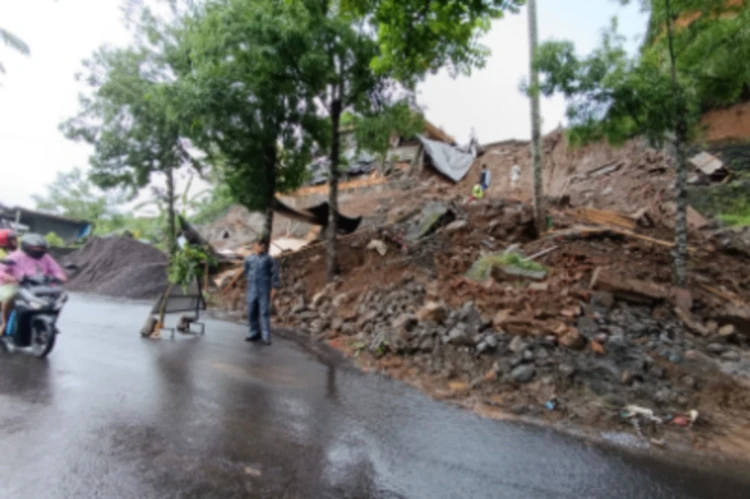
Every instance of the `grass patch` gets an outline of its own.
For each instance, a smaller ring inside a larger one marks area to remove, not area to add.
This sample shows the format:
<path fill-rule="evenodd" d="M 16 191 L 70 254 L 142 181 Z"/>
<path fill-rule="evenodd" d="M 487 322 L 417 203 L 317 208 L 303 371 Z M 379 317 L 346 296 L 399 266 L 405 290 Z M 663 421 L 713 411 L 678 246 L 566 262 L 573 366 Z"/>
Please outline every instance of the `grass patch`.
<path fill-rule="evenodd" d="M 528 260 L 518 253 L 514 253 L 500 254 L 496 253 L 482 257 L 473 264 L 466 276 L 473 280 L 482 281 L 489 278 L 494 267 L 513 267 L 524 270 L 535 272 L 546 272 L 547 270 L 544 266 L 536 262 Z"/>
<path fill-rule="evenodd" d="M 750 226 L 750 214 L 720 214 L 718 217 L 721 222 L 725 224 L 730 226 L 743 227 Z"/>
<path fill-rule="evenodd" d="M 547 270 L 544 266 L 537 262 L 529 260 L 517 253 L 510 253 L 501 255 L 500 261 L 503 266 L 513 266 L 525 270 L 543 272 Z"/>
<path fill-rule="evenodd" d="M 737 198 L 732 202 L 728 203 L 723 211 L 716 216 L 723 223 L 730 226 L 736 226 L 741 227 L 750 226 L 750 201 L 746 198 Z"/>

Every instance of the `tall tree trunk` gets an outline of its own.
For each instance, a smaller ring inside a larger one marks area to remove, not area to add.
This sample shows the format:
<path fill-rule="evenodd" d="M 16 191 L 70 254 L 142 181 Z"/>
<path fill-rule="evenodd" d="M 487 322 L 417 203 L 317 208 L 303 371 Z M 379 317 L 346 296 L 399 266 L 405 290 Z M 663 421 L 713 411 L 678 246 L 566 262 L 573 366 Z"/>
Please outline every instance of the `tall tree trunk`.
<path fill-rule="evenodd" d="M 675 199 L 676 203 L 675 226 L 674 275 L 675 284 L 681 287 L 686 287 L 687 283 L 688 248 L 687 199 L 687 167 L 686 149 L 688 134 L 688 128 L 685 104 L 681 87 L 677 78 L 676 57 L 674 47 L 673 17 L 671 0 L 665 0 L 667 23 L 667 31 L 670 60 L 671 76 L 674 98 L 675 139 L 676 163 L 676 186 Z"/>
<path fill-rule="evenodd" d="M 678 122 L 675 145 L 676 153 L 676 186 L 675 199 L 676 203 L 675 226 L 674 278 L 676 284 L 683 288 L 687 286 L 688 248 L 688 233 L 687 210 L 688 205 L 687 194 L 687 175 L 686 135 L 682 130 L 687 128 L 684 119 Z"/>
<path fill-rule="evenodd" d="M 328 282 L 332 282 L 337 273 L 338 269 L 336 250 L 336 237 L 338 222 L 338 186 L 340 155 L 340 132 L 339 128 L 342 109 L 342 103 L 339 90 L 334 89 L 333 98 L 331 105 L 331 145 L 329 161 L 329 215 L 327 231 L 327 278 Z"/>
<path fill-rule="evenodd" d="M 265 156 L 264 160 L 265 166 L 265 174 L 266 216 L 262 237 L 266 237 L 270 242 L 273 232 L 274 209 L 275 199 L 276 173 L 277 151 L 275 142 L 274 143 L 265 149 Z"/>
<path fill-rule="evenodd" d="M 167 242 L 168 254 L 171 258 L 177 253 L 176 228 L 175 205 L 174 168 L 167 168 L 166 173 L 167 199 Z"/>
<path fill-rule="evenodd" d="M 543 191 L 542 156 L 540 103 L 539 90 L 539 73 L 535 63 L 535 58 L 538 46 L 537 17 L 536 0 L 528 0 L 528 15 L 530 62 L 531 118 L 531 151 L 533 174 L 533 193 L 534 215 L 537 234 L 541 235 L 546 228 L 546 222 Z"/>

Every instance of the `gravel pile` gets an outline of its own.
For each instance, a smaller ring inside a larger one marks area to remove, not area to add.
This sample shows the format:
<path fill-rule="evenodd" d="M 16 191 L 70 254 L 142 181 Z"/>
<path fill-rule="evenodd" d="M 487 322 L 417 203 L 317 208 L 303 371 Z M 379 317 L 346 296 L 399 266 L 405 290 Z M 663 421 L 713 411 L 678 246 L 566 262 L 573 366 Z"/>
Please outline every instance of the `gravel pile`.
<path fill-rule="evenodd" d="M 132 299 L 153 299 L 161 294 L 168 284 L 167 277 L 168 258 L 166 254 L 152 246 L 127 237 L 94 238 L 80 249 L 65 258 L 65 263 L 74 263 L 80 270 L 72 275 L 68 288 L 74 291 Z"/>

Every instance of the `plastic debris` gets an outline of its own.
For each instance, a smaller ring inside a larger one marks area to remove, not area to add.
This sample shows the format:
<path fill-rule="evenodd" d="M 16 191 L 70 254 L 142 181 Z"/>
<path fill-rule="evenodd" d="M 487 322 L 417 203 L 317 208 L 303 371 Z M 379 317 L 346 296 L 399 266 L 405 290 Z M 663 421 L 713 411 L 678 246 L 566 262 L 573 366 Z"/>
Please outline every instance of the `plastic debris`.
<path fill-rule="evenodd" d="M 655 416 L 653 411 L 654 410 L 635 405 L 629 405 L 625 407 L 625 410 L 622 415 L 626 419 L 630 419 L 638 416 L 643 418 L 647 420 L 661 425 L 664 421 L 660 418 Z"/>
<path fill-rule="evenodd" d="M 678 415 L 672 419 L 670 423 L 673 425 L 677 426 L 684 427 L 690 426 L 691 422 L 688 418 L 684 416 Z"/>
<path fill-rule="evenodd" d="M 376 239 L 372 239 L 365 248 L 368 250 L 374 250 L 378 252 L 381 256 L 385 256 L 387 253 L 387 246 L 384 241 Z"/>
<path fill-rule="evenodd" d="M 650 441 L 654 446 L 662 448 L 666 446 L 666 442 L 664 439 L 660 439 L 652 438 Z"/>
<path fill-rule="evenodd" d="M 693 409 L 689 411 L 689 417 L 691 425 L 695 423 L 699 416 L 699 412 L 698 411 Z"/>
<path fill-rule="evenodd" d="M 545 408 L 550 411 L 554 411 L 558 406 L 559 405 L 558 401 L 556 397 L 554 397 L 549 400 L 545 402 Z"/>

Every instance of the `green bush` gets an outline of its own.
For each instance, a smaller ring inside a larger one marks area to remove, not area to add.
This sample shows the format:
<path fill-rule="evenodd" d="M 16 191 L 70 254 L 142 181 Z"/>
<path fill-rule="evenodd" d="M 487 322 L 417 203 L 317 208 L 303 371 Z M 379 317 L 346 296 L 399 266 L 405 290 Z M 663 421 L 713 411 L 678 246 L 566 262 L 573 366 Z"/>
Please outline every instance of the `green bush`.
<path fill-rule="evenodd" d="M 66 245 L 65 241 L 59 236 L 54 232 L 49 232 L 45 237 L 50 247 L 65 247 Z"/>
<path fill-rule="evenodd" d="M 195 279 L 199 280 L 203 278 L 206 267 L 210 267 L 216 264 L 215 258 L 202 248 L 188 244 L 181 250 L 176 253 L 171 259 L 168 270 L 168 279 L 173 284 L 179 285 L 185 290 Z"/>

